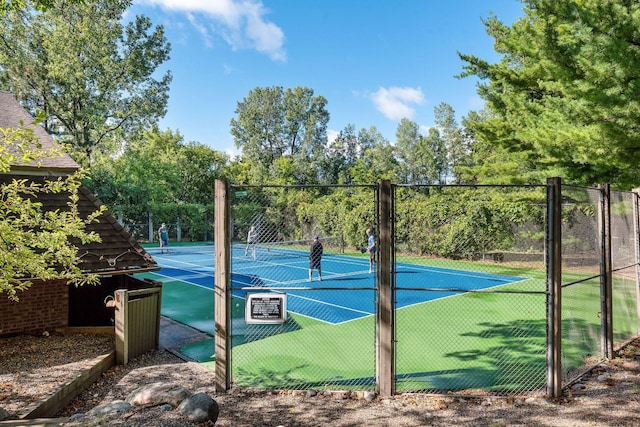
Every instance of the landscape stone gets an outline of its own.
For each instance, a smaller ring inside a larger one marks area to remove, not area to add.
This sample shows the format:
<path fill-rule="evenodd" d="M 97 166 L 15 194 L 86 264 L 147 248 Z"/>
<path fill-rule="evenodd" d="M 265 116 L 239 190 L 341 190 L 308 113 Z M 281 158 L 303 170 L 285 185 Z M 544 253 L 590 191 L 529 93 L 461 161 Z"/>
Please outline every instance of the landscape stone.
<path fill-rule="evenodd" d="M 182 387 L 171 384 L 161 383 L 154 383 L 139 388 L 130 393 L 126 400 L 126 401 L 132 405 L 160 405 L 166 403 L 176 407 L 185 399 L 191 396 L 192 393 Z"/>
<path fill-rule="evenodd" d="M 217 402 L 205 393 L 201 392 L 193 395 L 182 401 L 178 408 L 180 412 L 194 422 L 200 423 L 208 421 L 215 423 L 219 415 L 219 408 Z"/>
<path fill-rule="evenodd" d="M 101 405 L 96 406 L 89 411 L 89 415 L 104 415 L 118 413 L 122 413 L 127 411 L 131 408 L 131 404 L 121 400 L 117 400 Z"/>

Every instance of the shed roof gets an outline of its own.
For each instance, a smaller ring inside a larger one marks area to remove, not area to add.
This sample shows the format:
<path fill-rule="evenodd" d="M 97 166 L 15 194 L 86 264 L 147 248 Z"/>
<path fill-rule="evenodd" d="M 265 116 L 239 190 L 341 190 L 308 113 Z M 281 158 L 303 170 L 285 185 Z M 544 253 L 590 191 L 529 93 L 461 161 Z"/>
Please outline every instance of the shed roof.
<path fill-rule="evenodd" d="M 80 267 L 83 271 L 105 275 L 136 273 L 156 270 L 160 268 L 151 255 L 142 248 L 136 240 L 114 219 L 112 215 L 107 212 L 98 218 L 98 222 L 86 224 L 86 232 L 94 232 L 100 235 L 102 241 L 83 244 L 79 241 L 72 241 L 79 249 L 78 253 L 81 259 Z M 78 210 L 81 217 L 85 218 L 98 209 L 101 205 L 100 201 L 85 187 L 81 186 L 79 190 Z M 64 194 L 40 193 L 37 198 L 42 205 L 42 211 L 67 210 L 68 197 Z M 33 182 L 41 185 L 51 177 L 28 175 L 0 174 L 0 185 L 6 185 L 14 179 L 25 179 L 29 183 Z"/>
<path fill-rule="evenodd" d="M 87 224 L 86 232 L 94 232 L 100 235 L 102 242 L 88 243 L 74 242 L 78 247 L 83 271 L 105 275 L 133 273 L 160 269 L 155 261 L 139 244 L 113 217 L 109 212 L 100 216 L 98 222 Z M 69 174 L 79 169 L 78 165 L 68 154 L 59 157 L 42 159 L 39 168 L 37 163 L 23 164 L 12 164 L 9 174 L 0 174 L 0 185 L 8 184 L 14 179 L 25 179 L 42 185 L 46 180 Z M 0 128 L 12 128 L 21 127 L 21 120 L 25 127 L 31 127 L 44 149 L 55 147 L 54 139 L 40 126 L 32 124 L 33 118 L 8 92 L 0 91 Z M 38 201 L 42 203 L 42 211 L 67 210 L 68 194 L 39 193 Z M 79 193 L 78 208 L 81 216 L 85 218 L 101 206 L 101 202 L 85 187 L 81 186 Z"/>
<path fill-rule="evenodd" d="M 19 103 L 11 93 L 4 91 L 0 91 L 0 128 L 32 128 L 43 149 L 47 149 L 54 148 L 56 145 L 52 137 L 45 130 L 41 125 L 33 124 L 34 118 Z M 11 167 L 12 171 L 28 171 L 39 174 L 50 173 L 63 174 L 72 172 L 80 168 L 79 166 L 69 155 L 65 154 L 62 156 L 42 159 L 39 166 L 35 161 L 28 164 L 12 163 Z"/>

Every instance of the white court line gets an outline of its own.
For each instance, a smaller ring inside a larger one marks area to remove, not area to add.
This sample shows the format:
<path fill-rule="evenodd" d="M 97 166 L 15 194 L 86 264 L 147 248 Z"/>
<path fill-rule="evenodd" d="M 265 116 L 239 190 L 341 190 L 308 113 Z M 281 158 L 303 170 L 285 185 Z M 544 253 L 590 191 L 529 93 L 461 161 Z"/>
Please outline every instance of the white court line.
<path fill-rule="evenodd" d="M 313 283 L 317 284 L 319 283 L 323 283 L 330 280 L 334 280 L 343 277 L 348 277 L 365 274 L 369 274 L 367 270 L 346 273 L 342 273 L 328 272 L 323 269 L 323 280 L 321 281 L 317 280 L 309 281 L 308 278 L 299 279 L 295 279 L 283 282 L 270 279 L 261 278 L 263 282 L 267 282 L 280 285 L 286 286 L 294 284 L 305 283 Z M 273 287 L 273 289 L 278 289 L 278 287 Z"/>
<path fill-rule="evenodd" d="M 444 267 L 425 266 L 417 264 L 399 263 L 401 267 L 406 267 L 418 272 L 437 273 L 456 276 L 498 281 L 507 281 L 500 277 L 518 277 L 500 275 L 493 273 L 462 273 L 466 270 L 446 271 L 451 269 Z M 282 267 L 309 270 L 305 263 L 309 262 L 305 258 L 290 263 L 280 263 L 256 260 L 249 260 L 250 262 L 259 263 L 267 266 Z M 288 295 L 326 306 L 330 306 L 352 312 L 363 314 L 367 317 L 375 314 L 335 304 L 312 298 L 292 294 Z M 263 287 L 259 286 L 251 287 L 256 289 L 275 290 L 280 288 L 268 284 L 280 284 L 284 287 L 302 283 L 311 283 L 306 279 L 297 279 L 284 282 L 279 282 L 261 277 L 262 282 L 269 283 Z M 348 261 L 340 255 L 330 255 L 323 259 L 333 262 L 352 265 L 368 265 L 368 259 L 354 258 Z M 363 274 L 368 274 L 366 270 L 343 274 L 337 273 L 331 274 L 323 269 L 327 281 L 332 278 L 345 277 Z M 178 264 L 182 264 L 200 268 L 213 272 L 214 268 L 188 262 L 178 261 L 174 259 L 165 257 L 156 257 Z M 402 309 L 443 299 L 462 295 L 468 292 L 456 293 L 456 294 L 419 302 L 398 308 Z M 363 318 L 359 317 L 341 322 L 331 322 L 294 312 L 298 315 L 333 325 L 342 324 Z M 524 277 L 519 280 L 510 281 L 494 286 L 481 288 L 482 290 L 496 288 L 532 279 Z M 180 281 L 211 290 L 211 288 L 188 281 L 156 273 L 161 276 Z M 243 268 L 233 268 L 232 273 L 241 270 L 250 270 L 256 266 L 247 265 Z M 182 270 L 206 277 L 210 276 L 201 272 L 188 269 Z"/>
<path fill-rule="evenodd" d="M 157 257 L 157 256 L 153 258 L 156 259 L 162 259 L 168 261 L 168 264 L 172 263 L 177 264 L 188 265 L 188 266 L 201 268 L 212 272 L 214 271 L 214 267 L 203 266 L 202 264 L 201 264 L 190 262 L 179 261 L 172 258 L 162 257 Z M 162 265 L 160 266 L 163 267 L 172 268 L 172 265 Z M 177 268 L 179 267 L 174 267 Z"/>
<path fill-rule="evenodd" d="M 444 271 L 445 267 L 425 266 L 417 264 L 399 263 L 403 266 L 422 272 L 431 272 L 464 277 L 479 278 L 501 280 L 500 277 L 507 277 L 512 278 L 518 276 L 508 276 L 499 274 L 491 273 L 473 272 L 463 273 L 467 270 L 448 271 Z M 514 283 L 522 281 L 518 280 L 516 281 L 511 281 L 508 283 Z M 446 268 L 449 270 L 454 270 L 456 269 Z M 396 274 L 401 273 L 401 272 L 396 271 Z M 521 278 L 525 280 L 530 278 Z"/>
<path fill-rule="evenodd" d="M 211 288 L 206 286 L 202 285 L 186 280 L 180 279 L 156 272 L 151 273 L 171 280 L 168 281 L 176 281 L 186 283 L 193 286 L 200 287 L 204 289 L 210 290 L 212 293 L 215 290 Z M 206 276 L 204 277 L 210 277 L 208 276 L 204 275 Z"/>

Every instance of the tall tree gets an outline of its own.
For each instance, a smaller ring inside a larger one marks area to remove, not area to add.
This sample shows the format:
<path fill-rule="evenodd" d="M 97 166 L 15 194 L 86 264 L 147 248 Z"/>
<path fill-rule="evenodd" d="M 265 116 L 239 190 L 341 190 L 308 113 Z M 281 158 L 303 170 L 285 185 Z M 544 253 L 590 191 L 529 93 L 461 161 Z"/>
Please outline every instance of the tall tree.
<path fill-rule="evenodd" d="M 352 184 L 354 180 L 351 170 L 356 163 L 358 159 L 362 158 L 366 150 L 373 145 L 364 129 L 358 134 L 354 124 L 349 124 L 338 134 L 334 140 L 328 143 L 324 153 L 324 160 L 322 164 L 321 182 L 328 184 Z"/>
<path fill-rule="evenodd" d="M 114 159 L 108 156 L 101 157 L 92 170 L 92 181 L 87 185 L 105 204 L 114 209 L 119 208 L 126 212 L 135 212 L 140 215 L 145 215 L 151 204 L 171 204 L 182 203 L 203 204 L 212 203 L 215 179 L 227 177 L 228 156 L 200 143 L 192 142 L 184 144 L 182 134 L 170 130 L 162 131 L 155 127 L 133 139 L 123 153 Z"/>
<path fill-rule="evenodd" d="M 129 135 L 149 127 L 165 114 L 171 73 L 167 71 L 157 80 L 155 76 L 159 66 L 169 59 L 170 45 L 166 40 L 162 26 L 154 27 L 148 17 L 137 16 L 125 26 L 120 22 L 132 0 L 99 0 L 77 1 L 51 0 L 51 6 L 41 13 L 33 8 L 12 10 L 0 18 L 0 86 L 12 93 L 31 111 L 42 110 L 49 116 L 44 125 L 49 132 L 60 137 L 73 148 L 72 155 L 83 165 L 90 165 L 93 151 L 109 142 L 126 140 Z M 31 6 L 37 6 L 39 2 L 26 1 Z"/>
<path fill-rule="evenodd" d="M 321 96 L 314 96 L 312 89 L 301 87 L 285 90 L 281 87 L 269 87 L 252 89 L 248 96 L 238 103 L 236 110 L 237 118 L 231 119 L 231 131 L 236 145 L 247 160 L 268 169 L 276 160 L 284 156 L 291 157 L 295 171 L 294 175 L 298 183 L 317 182 L 319 169 L 326 140 L 326 128 L 330 117 L 326 107 L 327 100 Z"/>
<path fill-rule="evenodd" d="M 379 182 L 382 179 L 388 179 L 394 182 L 398 182 L 397 173 L 398 164 L 396 159 L 394 146 L 378 131 L 376 127 L 373 126 L 367 129 L 363 128 L 359 133 L 359 140 L 363 150 L 363 154 L 356 162 L 352 169 L 351 173 L 354 178 L 354 182 L 360 184 L 371 184 Z"/>
<path fill-rule="evenodd" d="M 418 124 L 404 117 L 400 122 L 396 130 L 396 153 L 398 160 L 398 177 L 400 183 L 418 183 L 416 180 L 417 167 L 416 165 L 418 150 L 422 136 L 420 134 Z"/>
<path fill-rule="evenodd" d="M 637 186 L 640 181 L 640 171 L 637 166 L 640 161 L 640 85 L 637 78 L 640 61 L 637 30 L 640 26 L 640 3 L 632 1 L 587 0 L 582 1 L 524 0 L 524 16 L 509 27 L 492 15 L 485 23 L 488 34 L 494 38 L 496 51 L 503 56 L 495 65 L 472 55 L 460 55 L 465 64 L 462 76 L 474 75 L 483 79 L 479 90 L 493 116 L 476 127 L 476 137 L 490 144 L 496 144 L 521 158 L 519 174 L 537 181 L 542 170 L 548 175 L 559 175 L 574 183 L 585 184 L 608 182 L 623 188 Z"/>
<path fill-rule="evenodd" d="M 418 155 L 420 159 L 420 163 L 424 169 L 425 176 L 430 183 L 445 184 L 447 179 L 448 166 L 446 145 L 437 128 L 431 127 L 428 132 L 427 136 L 423 138 L 424 148 L 419 150 Z"/>
<path fill-rule="evenodd" d="M 458 169 L 468 162 L 469 150 L 465 145 L 465 140 L 463 134 L 456 121 L 454 109 L 448 104 L 443 102 L 438 105 L 434 108 L 434 121 L 445 146 L 448 166 L 447 175 L 448 180 L 454 183 L 460 183 Z"/>

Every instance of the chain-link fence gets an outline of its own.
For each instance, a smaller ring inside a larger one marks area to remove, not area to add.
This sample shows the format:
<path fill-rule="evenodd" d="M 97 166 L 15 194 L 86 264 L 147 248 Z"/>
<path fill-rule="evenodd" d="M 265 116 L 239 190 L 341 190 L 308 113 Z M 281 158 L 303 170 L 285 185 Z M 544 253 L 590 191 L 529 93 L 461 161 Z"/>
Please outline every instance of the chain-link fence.
<path fill-rule="evenodd" d="M 393 391 L 509 395 L 555 389 L 549 384 L 568 384 L 573 377 L 602 359 L 613 342 L 617 346 L 638 335 L 637 225 L 638 219 L 637 194 L 606 189 L 561 186 L 561 203 L 554 204 L 547 185 L 523 186 L 392 186 L 390 208 L 383 208 L 386 198 L 377 186 L 230 186 L 230 225 L 232 372 L 233 383 L 264 388 L 333 388 L 362 390 L 380 387 L 381 376 L 393 374 Z M 253 321 L 252 294 L 282 295 L 279 309 L 286 309 L 281 322 Z M 390 270 L 378 264 L 378 253 L 368 250 L 367 228 L 380 251 L 390 248 Z M 315 235 L 325 248 L 320 269 L 309 262 Z M 386 299 L 391 300 L 391 317 L 380 315 Z M 550 264 L 561 266 L 560 280 L 555 280 Z M 392 222 L 381 220 L 380 212 L 388 212 Z M 560 221 L 559 233 L 549 222 Z M 390 324 L 392 335 L 380 334 Z M 554 304 L 554 295 L 561 295 L 561 304 Z M 554 351 L 562 351 L 557 365 Z M 391 362 L 381 354 L 393 354 Z"/>
<path fill-rule="evenodd" d="M 562 364 L 563 382 L 569 380 L 582 372 L 583 368 L 588 369 L 600 360 L 601 344 L 600 288 L 601 284 L 600 268 L 602 255 L 598 220 L 602 217 L 600 211 L 600 191 L 595 188 L 588 188 L 565 185 L 562 189 L 563 198 L 562 207 L 562 327 Z"/>
<path fill-rule="evenodd" d="M 233 381 L 241 385 L 272 388 L 318 388 L 361 389 L 375 387 L 375 275 L 368 273 L 368 258 L 360 250 L 367 243 L 366 229 L 376 227 L 376 189 L 371 187 L 241 187 L 232 187 L 233 200 L 231 204 L 232 230 L 231 264 Z M 285 295 L 288 315 L 283 323 L 265 324 L 247 322 L 248 295 L 267 291 Z M 316 239 L 322 246 L 322 262 L 310 269 L 311 246 Z"/>
<path fill-rule="evenodd" d="M 618 346 L 639 334 L 638 309 L 638 298 L 636 254 L 639 250 L 637 241 L 638 231 L 637 206 L 635 206 L 636 195 L 630 192 L 611 191 L 611 249 L 613 280 L 612 287 L 613 324 L 612 329 L 614 345 Z"/>
<path fill-rule="evenodd" d="M 159 241 L 158 230 L 163 222 L 166 226 L 170 242 L 213 242 L 213 226 L 214 218 L 213 205 L 180 205 L 174 204 L 172 205 L 159 205 L 144 211 L 134 212 L 116 211 L 115 215 L 118 221 L 129 234 L 139 242 L 144 243 L 153 243 Z"/>
<path fill-rule="evenodd" d="M 426 186 L 404 186 L 395 190 L 395 210 L 396 368 L 396 391 L 446 392 L 468 390 L 511 393 L 535 390 L 545 386 L 546 329 L 544 256 L 545 232 L 545 186 L 479 187 L 455 186 L 442 187 Z M 423 268 L 427 273 L 416 274 Z"/>

